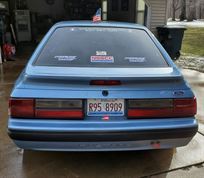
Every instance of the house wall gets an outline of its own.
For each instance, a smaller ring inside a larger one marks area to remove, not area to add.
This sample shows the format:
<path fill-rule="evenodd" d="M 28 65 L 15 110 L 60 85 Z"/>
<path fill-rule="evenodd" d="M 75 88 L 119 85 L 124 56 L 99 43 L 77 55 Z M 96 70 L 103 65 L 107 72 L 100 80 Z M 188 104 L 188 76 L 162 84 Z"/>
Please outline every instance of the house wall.
<path fill-rule="evenodd" d="M 59 19 L 64 16 L 65 12 L 64 7 L 64 0 L 59 0 L 55 1 L 55 4 L 53 5 L 48 5 L 45 0 L 27 0 L 28 8 L 31 12 L 36 12 L 40 15 L 48 15 L 52 17 L 52 18 Z"/>
<path fill-rule="evenodd" d="M 145 0 L 145 1 L 149 8 L 148 15 L 147 25 L 150 30 L 155 34 L 157 34 L 157 32 L 156 27 L 165 25 L 167 20 L 166 12 L 167 10 L 167 1 L 169 0 Z M 27 0 L 29 10 L 35 12 L 36 12 L 40 15 L 48 15 L 52 17 L 57 20 L 59 19 L 63 19 L 66 13 L 64 9 L 64 0 L 59 0 L 55 1 L 55 4 L 51 6 L 46 3 L 45 0 Z"/>
<path fill-rule="evenodd" d="M 157 35 L 157 31 L 156 27 L 166 25 L 167 17 L 166 13 L 167 7 L 167 0 L 144 0 L 147 5 L 149 8 L 147 18 L 147 27 L 156 35 Z M 122 12 L 118 12 L 118 13 L 111 11 L 111 7 L 109 7 L 109 20 L 115 20 L 116 18 L 121 20 L 124 21 L 134 22 L 135 20 L 134 21 L 135 16 L 134 12 L 135 11 L 129 12 L 133 14 L 133 18 L 131 18 L 131 16 L 126 14 Z M 130 7 L 136 7 L 135 5 L 135 1 L 133 0 L 131 0 L 130 3 Z M 130 9 L 134 10 L 131 8 L 130 8 Z M 129 20 L 126 19 L 130 18 L 129 19 Z"/>
<path fill-rule="evenodd" d="M 136 4 L 136 0 L 129 0 L 129 5 L 128 9 L 129 9 L 128 11 L 124 11 L 119 7 L 118 10 L 113 11 L 112 8 L 112 1 L 109 1 L 108 4 L 109 4 L 108 7 L 108 20 L 112 21 L 116 21 L 131 22 L 135 22 L 135 14 Z M 122 0 L 118 0 L 118 4 L 120 5 L 122 2 Z"/>
<path fill-rule="evenodd" d="M 166 25 L 167 19 L 166 13 L 167 7 L 167 0 L 145 0 L 147 5 L 149 6 L 148 23 L 148 27 L 156 36 L 157 32 L 157 29 L 155 29 L 159 26 L 163 26 Z"/>

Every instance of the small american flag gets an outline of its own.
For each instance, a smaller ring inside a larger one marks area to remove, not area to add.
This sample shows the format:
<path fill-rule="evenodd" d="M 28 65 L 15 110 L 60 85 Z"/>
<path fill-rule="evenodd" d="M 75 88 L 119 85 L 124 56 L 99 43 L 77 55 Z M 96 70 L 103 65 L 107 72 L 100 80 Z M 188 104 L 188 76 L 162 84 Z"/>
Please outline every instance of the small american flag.
<path fill-rule="evenodd" d="M 103 9 L 99 8 L 93 18 L 93 22 L 99 22 L 103 19 L 101 17 L 102 13 L 102 10 Z"/>

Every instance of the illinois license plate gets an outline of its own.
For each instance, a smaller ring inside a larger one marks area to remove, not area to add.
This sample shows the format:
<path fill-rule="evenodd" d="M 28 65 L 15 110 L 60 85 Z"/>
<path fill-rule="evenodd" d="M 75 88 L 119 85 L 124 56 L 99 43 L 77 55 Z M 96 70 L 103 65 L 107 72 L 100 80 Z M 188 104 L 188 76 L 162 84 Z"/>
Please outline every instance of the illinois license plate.
<path fill-rule="evenodd" d="M 87 102 L 87 115 L 90 116 L 124 116 L 124 99 L 88 99 Z"/>

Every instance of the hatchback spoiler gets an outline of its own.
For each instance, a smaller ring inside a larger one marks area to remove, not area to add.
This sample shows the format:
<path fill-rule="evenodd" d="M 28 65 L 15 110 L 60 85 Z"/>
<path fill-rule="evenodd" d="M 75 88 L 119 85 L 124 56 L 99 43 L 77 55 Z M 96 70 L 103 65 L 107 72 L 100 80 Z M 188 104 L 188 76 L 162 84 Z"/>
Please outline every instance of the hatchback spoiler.
<path fill-rule="evenodd" d="M 75 80 L 80 79 L 80 80 L 101 79 L 110 79 L 131 80 L 144 80 L 145 78 L 149 80 L 150 79 L 157 79 L 155 78 L 162 79 L 183 79 L 182 75 L 181 74 L 178 69 L 172 67 L 160 68 L 81 68 L 73 67 L 75 68 L 67 67 L 51 67 L 35 66 L 25 71 L 26 77 L 31 78 L 43 78 L 62 79 Z"/>

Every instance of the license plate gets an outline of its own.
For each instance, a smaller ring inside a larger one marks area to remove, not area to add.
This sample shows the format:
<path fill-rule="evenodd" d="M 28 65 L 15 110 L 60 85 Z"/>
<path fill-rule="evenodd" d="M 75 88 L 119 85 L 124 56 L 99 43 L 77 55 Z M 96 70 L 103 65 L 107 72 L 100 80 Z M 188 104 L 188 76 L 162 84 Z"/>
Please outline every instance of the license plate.
<path fill-rule="evenodd" d="M 88 99 L 87 102 L 87 115 L 90 116 L 124 116 L 124 99 Z"/>

